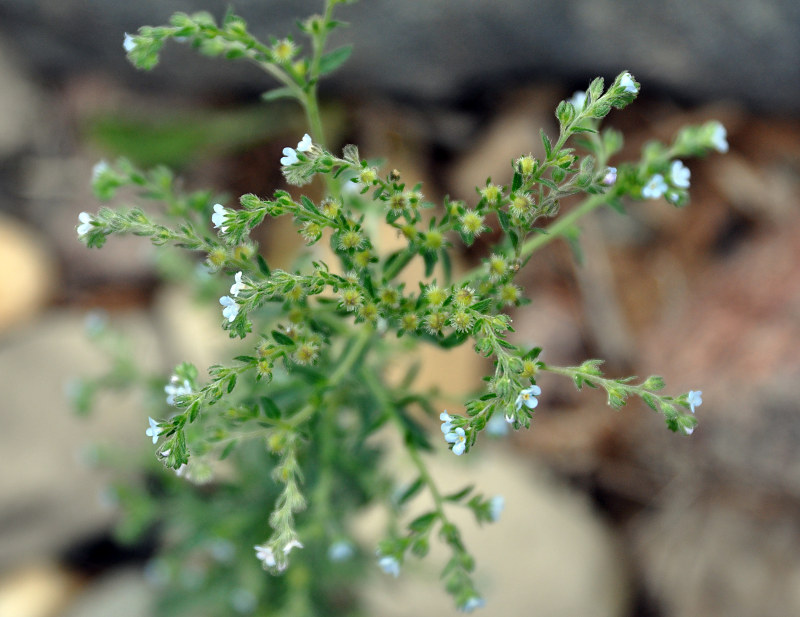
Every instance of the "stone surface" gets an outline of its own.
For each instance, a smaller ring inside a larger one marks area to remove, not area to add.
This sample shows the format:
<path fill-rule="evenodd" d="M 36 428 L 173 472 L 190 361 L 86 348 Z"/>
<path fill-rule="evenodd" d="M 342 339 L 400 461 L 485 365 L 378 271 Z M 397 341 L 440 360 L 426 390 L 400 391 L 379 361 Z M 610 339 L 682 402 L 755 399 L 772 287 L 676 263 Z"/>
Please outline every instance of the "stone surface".
<path fill-rule="evenodd" d="M 478 96 L 486 98 L 510 76 L 528 79 L 557 76 L 581 85 L 599 73 L 610 78 L 625 69 L 631 70 L 651 91 L 670 90 L 682 100 L 735 99 L 765 110 L 800 110 L 800 66 L 786 60 L 800 56 L 800 6 L 793 0 L 769 0 L 745 5 L 724 0 L 699 0 L 690 4 L 642 3 L 631 0 L 575 0 L 567 4 L 559 0 L 508 0 L 500 5 L 489 0 L 461 0 L 456 11 L 448 0 L 419 0 L 408 2 L 369 0 L 340 9 L 340 18 L 353 24 L 346 32 L 335 35 L 338 42 L 356 41 L 356 52 L 335 81 L 340 92 L 389 94 L 408 99 L 442 100 Z M 170 51 L 168 60 L 145 80 L 126 65 L 122 52 L 123 32 L 134 32 L 140 25 L 161 25 L 175 11 L 209 10 L 220 18 L 227 5 L 221 0 L 143 0 L 132 4 L 99 0 L 2 0 L 0 30 L 25 56 L 30 68 L 46 78 L 61 77 L 77 71 L 108 71 L 153 88 L 221 90 L 271 87 L 252 67 L 186 59 L 187 53 Z M 257 36 L 295 34 L 294 21 L 322 8 L 322 0 L 274 0 L 266 3 L 243 0 L 234 8 L 251 23 Z"/>
<path fill-rule="evenodd" d="M 503 494 L 507 502 L 499 523 L 478 527 L 470 512 L 451 507 L 449 513 L 462 529 L 465 543 L 476 559 L 475 581 L 485 595 L 486 605 L 480 612 L 488 617 L 533 614 L 561 617 L 588 615 L 595 617 L 617 617 L 626 614 L 630 594 L 627 569 L 612 532 L 602 521 L 584 496 L 561 483 L 543 468 L 514 456 L 503 442 L 492 444 L 485 441 L 468 456 L 458 458 L 446 452 L 430 459 L 432 475 L 443 490 L 454 490 L 471 482 L 485 495 Z M 368 614 L 393 616 L 418 615 L 422 617 L 453 614 L 452 599 L 442 590 L 439 572 L 451 553 L 433 540 L 430 554 L 422 561 L 412 558 L 407 561 L 398 580 L 376 572 L 377 579 L 364 586 Z M 378 527 L 373 520 L 366 527 Z"/>
<path fill-rule="evenodd" d="M 79 582 L 76 576 L 51 563 L 43 562 L 41 563 L 17 568 L 10 574 L 0 578 L 0 617 L 54 617 L 67 605 L 78 589 Z"/>
<path fill-rule="evenodd" d="M 119 453 L 129 452 L 132 458 L 137 452 L 137 445 L 146 446 L 147 418 L 142 416 L 141 402 L 124 395 L 104 396 L 99 399 L 96 413 L 89 418 L 77 418 L 68 406 L 64 388 L 69 380 L 78 376 L 102 374 L 106 366 L 105 356 L 89 343 L 83 329 L 83 313 L 50 314 L 0 339 L 0 377 L 3 393 L 0 410 L 3 426 L 0 436 L 0 450 L 7 465 L 0 481 L 0 571 L 28 559 L 49 557 L 85 537 L 95 534 L 112 522 L 115 511 L 101 500 L 109 476 L 86 464 L 93 445 L 105 444 L 114 446 Z M 142 314 L 132 314 L 125 316 L 112 316 L 112 321 L 131 336 L 138 357 L 146 357 L 156 364 L 159 357 L 153 328 Z"/>
<path fill-rule="evenodd" d="M 54 293 L 56 274 L 52 256 L 46 247 L 44 239 L 23 224 L 8 217 L 0 216 L 0 295 L 0 333 L 35 317 Z"/>
<path fill-rule="evenodd" d="M 148 585 L 141 571 L 134 569 L 124 569 L 105 576 L 97 580 L 74 600 L 67 609 L 60 613 L 57 617 L 107 617 L 112 614 L 118 617 L 151 617 L 153 613 L 153 587 Z"/>

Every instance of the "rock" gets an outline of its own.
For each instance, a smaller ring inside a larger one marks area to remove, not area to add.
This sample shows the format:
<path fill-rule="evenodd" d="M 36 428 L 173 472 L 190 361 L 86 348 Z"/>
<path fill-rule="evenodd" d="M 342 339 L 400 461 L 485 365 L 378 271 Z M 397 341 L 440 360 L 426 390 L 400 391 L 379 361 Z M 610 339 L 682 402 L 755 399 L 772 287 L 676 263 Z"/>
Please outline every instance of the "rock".
<path fill-rule="evenodd" d="M 509 454 L 505 444 L 493 444 L 485 441 L 467 457 L 458 458 L 448 453 L 429 458 L 431 473 L 440 487 L 448 491 L 473 482 L 484 495 L 504 494 L 506 505 L 498 522 L 478 528 L 470 511 L 449 507 L 448 514 L 461 527 L 466 545 L 476 559 L 475 580 L 485 596 L 486 606 L 481 613 L 488 616 L 538 614 L 554 617 L 589 615 L 596 617 L 616 617 L 625 613 L 630 599 L 628 575 L 613 535 L 593 510 L 586 498 L 558 481 L 544 470 Z M 438 573 L 451 554 L 435 540 L 427 557 L 421 561 L 410 557 L 397 580 L 376 572 L 377 581 L 366 586 L 367 613 L 389 617 L 404 615 L 432 616 L 453 613 L 452 598 L 443 591 Z"/>
<path fill-rule="evenodd" d="M 508 78 L 530 81 L 555 75 L 583 88 L 596 74 L 611 78 L 626 68 L 644 83 L 647 92 L 670 91 L 685 100 L 735 99 L 762 110 L 791 112 L 800 109 L 800 74 L 797 66 L 775 59 L 797 57 L 800 20 L 795 0 L 766 0 L 744 8 L 723 0 L 704 0 L 679 6 L 634 1 L 575 0 L 566 7 L 560 0 L 543 0 L 533 5 L 526 0 L 507 0 L 501 7 L 489 0 L 461 0 L 456 11 L 448 0 L 405 2 L 374 0 L 343 7 L 337 14 L 352 27 L 334 35 L 335 43 L 356 42 L 355 54 L 334 80 L 338 92 L 365 96 L 386 95 L 426 101 L 490 99 Z M 1 0 L 2 32 L 18 49 L 36 75 L 59 78 L 80 71 L 107 71 L 149 88 L 213 92 L 272 87 L 253 67 L 190 58 L 186 51 L 167 50 L 167 60 L 145 79 L 126 64 L 122 51 L 123 32 L 134 32 L 142 25 L 162 25 L 174 11 L 210 10 L 220 19 L 225 7 L 215 0 L 144 0 L 134 3 L 111 3 L 101 0 L 28 3 L 24 0 Z M 284 0 L 267 3 L 241 3 L 236 7 L 259 37 L 299 35 L 293 22 L 321 9 L 320 0 Z"/>
<path fill-rule="evenodd" d="M 0 333 L 35 317 L 54 293 L 55 271 L 52 257 L 46 247 L 44 240 L 27 227 L 5 216 L 0 216 L 0 295 Z"/>
<path fill-rule="evenodd" d="M 89 466 L 97 445 L 108 445 L 124 457 L 126 451 L 132 459 L 149 444 L 144 434 L 148 419 L 142 415 L 141 402 L 126 394 L 100 396 L 95 414 L 88 418 L 78 418 L 69 408 L 64 388 L 70 379 L 87 375 L 100 375 L 107 367 L 106 357 L 87 340 L 82 323 L 85 316 L 75 313 L 54 313 L 4 337 L 0 342 L 0 373 L 10 382 L 4 390 L 2 406 L 4 428 L 0 435 L 0 451 L 12 467 L 0 476 L 0 545 L 0 570 L 25 559 L 50 557 L 77 541 L 110 525 L 116 514 L 103 499 L 108 479 L 107 474 Z M 130 335 L 137 355 L 158 363 L 158 348 L 152 327 L 141 314 L 112 317 L 112 322 Z"/>
<path fill-rule="evenodd" d="M 798 525 L 796 505 L 779 498 L 770 499 L 738 497 L 727 488 L 705 486 L 692 480 L 690 474 L 683 474 L 673 489 L 662 495 L 662 508 L 653 510 L 635 524 L 633 534 L 637 560 L 644 568 L 647 586 L 666 609 L 664 613 L 670 617 L 694 617 L 698 615 L 724 615 L 728 617 L 781 617 L 800 614 L 800 529 Z"/>
<path fill-rule="evenodd" d="M 52 617 L 58 614 L 74 595 L 79 587 L 79 582 L 76 576 L 51 563 L 44 562 L 15 568 L 0 579 L 0 617 Z"/>
<path fill-rule="evenodd" d="M 132 569 L 124 569 L 110 574 L 92 582 L 59 617 L 104 617 L 113 614 L 123 617 L 150 617 L 153 613 L 153 587 L 148 585 L 141 571 Z"/>

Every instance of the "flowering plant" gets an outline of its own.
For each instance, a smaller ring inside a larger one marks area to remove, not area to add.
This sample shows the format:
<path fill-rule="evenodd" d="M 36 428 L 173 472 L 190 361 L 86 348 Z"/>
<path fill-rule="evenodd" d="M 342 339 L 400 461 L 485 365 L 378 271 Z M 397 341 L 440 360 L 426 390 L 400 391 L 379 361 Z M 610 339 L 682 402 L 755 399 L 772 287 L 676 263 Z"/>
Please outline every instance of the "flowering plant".
<path fill-rule="evenodd" d="M 483 605 L 483 597 L 473 580 L 474 562 L 447 510 L 468 507 L 479 522 L 497 521 L 504 503 L 502 496 L 486 497 L 470 486 L 445 494 L 429 473 L 423 453 L 449 447 L 455 456 L 467 455 L 491 427 L 529 428 L 542 391 L 536 380 L 545 371 L 572 379 L 576 387 L 602 388 L 614 410 L 636 395 L 663 417 L 669 430 L 691 435 L 701 392 L 665 396 L 661 376 L 608 378 L 595 358 L 573 366 L 556 366 L 542 361 L 540 348 L 511 343 L 512 321 L 508 311 L 524 301 L 524 291 L 515 280 L 535 251 L 557 238 L 575 238 L 579 218 L 603 205 L 622 210 L 622 201 L 662 198 L 679 207 L 687 204 L 691 173 L 681 159 L 727 149 L 724 127 L 716 122 L 682 129 L 672 144 L 649 143 L 639 161 L 610 163 L 623 144 L 620 132 L 600 128 L 603 118 L 635 101 L 641 85 L 625 70 L 608 85 L 600 78 L 557 106 L 558 136 L 541 135 L 545 158 L 524 154 L 512 161 L 508 185 L 485 180 L 471 200 L 426 201 L 420 184 L 407 183 L 398 170 L 383 171 L 362 157 L 354 144 L 335 152 L 326 142 L 317 97 L 318 80 L 346 61 L 350 47 L 326 51 L 328 34 L 339 25 L 332 11 L 346 0 L 326 0 L 324 14 L 308 18 L 300 28 L 311 44 L 307 54 L 290 38 L 264 43 L 251 36 L 243 19 L 229 12 L 219 25 L 208 13 L 175 14 L 166 26 L 142 28 L 123 43 L 133 65 L 150 70 L 167 40 L 188 44 L 207 55 L 249 59 L 281 85 L 264 98 L 290 97 L 303 106 L 309 130 L 294 147 L 285 147 L 279 166 L 288 184 L 299 188 L 321 177 L 327 194 L 320 202 L 279 188 L 271 196 L 241 195 L 237 205 L 218 203 L 209 192 L 181 193 L 168 169 L 141 170 L 125 159 L 96 165 L 92 184 L 98 199 L 110 200 L 121 187 L 138 187 L 143 197 L 167 204 L 161 216 L 150 215 L 140 208 L 101 208 L 96 214 L 80 213 L 77 235 L 90 248 L 101 248 L 110 235 L 136 234 L 159 246 L 175 246 L 198 254 L 206 271 L 224 279 L 220 323 L 233 339 L 243 339 L 227 361 L 210 367 L 205 379 L 194 365 L 183 363 L 159 383 L 167 395 L 146 428 L 162 464 L 194 483 L 209 483 L 220 460 L 229 461 L 236 472 L 222 481 L 210 504 L 184 489 L 182 527 L 172 551 L 187 560 L 198 547 L 198 537 L 214 537 L 226 547 L 213 580 L 235 587 L 231 603 L 249 610 L 278 601 L 288 613 L 346 612 L 323 602 L 341 577 L 356 572 L 359 550 L 346 524 L 354 511 L 373 501 L 385 501 L 393 515 L 388 534 L 377 546 L 377 566 L 396 577 L 410 556 L 424 557 L 435 534 L 451 549 L 441 580 L 459 608 L 468 612 Z M 396 384 L 386 380 L 385 366 L 410 345 L 468 346 L 494 364 L 483 388 L 463 404 L 463 413 L 440 412 L 442 437 L 431 440 L 418 411 L 435 416 L 431 393 L 415 390 L 413 372 Z M 268 217 L 290 216 L 310 251 L 291 270 L 274 268 L 261 256 L 251 235 Z M 378 463 L 384 453 L 370 437 L 387 424 L 395 427 L 419 477 L 398 494 Z M 496 232 L 482 266 L 454 280 L 449 253 L 456 244 L 468 246 L 488 231 Z M 432 496 L 433 508 L 402 525 L 402 507 L 425 489 Z M 405 246 L 388 254 L 381 252 L 374 230 L 378 222 L 397 231 Z M 269 583 L 253 577 L 250 564 L 232 568 L 230 553 L 240 554 L 245 544 L 251 560 L 278 577 Z M 401 272 L 416 259 L 425 265 L 425 278 L 412 286 L 400 281 Z M 583 194 L 583 201 L 557 218 L 563 198 Z M 219 511 L 222 504 L 237 516 L 202 517 L 199 511 Z M 337 564 L 353 562 L 353 569 L 320 565 L 320 554 Z M 126 362 L 118 356 L 111 370 Z"/>

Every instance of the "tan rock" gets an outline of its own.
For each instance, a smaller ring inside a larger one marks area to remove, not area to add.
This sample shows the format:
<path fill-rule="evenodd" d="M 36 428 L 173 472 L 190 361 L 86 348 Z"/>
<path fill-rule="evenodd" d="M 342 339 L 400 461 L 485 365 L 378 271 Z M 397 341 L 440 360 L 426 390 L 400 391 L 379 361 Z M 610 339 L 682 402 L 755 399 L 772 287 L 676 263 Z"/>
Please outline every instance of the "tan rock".
<path fill-rule="evenodd" d="M 45 246 L 44 240 L 27 227 L 7 217 L 0 217 L 0 333 L 36 315 L 43 307 L 54 291 L 55 277 L 55 269 L 52 259 Z"/>

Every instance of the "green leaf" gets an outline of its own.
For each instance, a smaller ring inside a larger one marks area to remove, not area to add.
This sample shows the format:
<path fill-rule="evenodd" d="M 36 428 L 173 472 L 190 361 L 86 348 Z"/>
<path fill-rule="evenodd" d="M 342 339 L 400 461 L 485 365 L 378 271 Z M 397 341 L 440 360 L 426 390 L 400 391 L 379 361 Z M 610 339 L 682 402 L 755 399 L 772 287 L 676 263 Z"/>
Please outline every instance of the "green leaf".
<path fill-rule="evenodd" d="M 347 46 L 341 47 L 322 56 L 320 60 L 319 71 L 319 75 L 325 75 L 337 69 L 348 59 L 352 52 L 353 47 L 349 45 Z"/>
<path fill-rule="evenodd" d="M 261 99 L 266 102 L 269 102 L 283 98 L 296 98 L 295 90 L 289 87 L 281 87 L 265 92 L 261 94 Z"/>
<path fill-rule="evenodd" d="M 438 259 L 436 252 L 426 251 L 421 254 L 425 263 L 425 278 L 430 277 L 433 273 L 436 264 Z"/>
<path fill-rule="evenodd" d="M 415 495 L 419 493 L 424 486 L 424 481 L 422 477 L 418 477 L 413 484 L 404 491 L 397 501 L 398 506 L 402 505 L 412 499 Z"/>
<path fill-rule="evenodd" d="M 656 401 L 652 395 L 644 392 L 641 396 L 642 400 L 652 409 L 655 411 L 658 411 Z"/>
<path fill-rule="evenodd" d="M 552 155 L 552 146 L 550 140 L 546 134 L 543 129 L 540 129 L 540 134 L 545 151 L 547 159 L 550 159 Z"/>
<path fill-rule="evenodd" d="M 238 442 L 232 441 L 225 447 L 220 455 L 219 460 L 225 460 L 233 451 Z"/>
<path fill-rule="evenodd" d="M 234 374 L 232 374 L 228 381 L 227 390 L 228 393 L 231 393 L 235 387 L 237 382 L 237 376 L 234 372 Z"/>
<path fill-rule="evenodd" d="M 522 175 L 518 172 L 515 171 L 512 181 L 511 191 L 513 192 L 518 190 L 522 185 Z"/>
<path fill-rule="evenodd" d="M 438 517 L 438 513 L 434 511 L 435 512 L 430 512 L 420 516 L 415 519 L 408 525 L 409 529 L 417 533 L 423 533 L 427 531 Z"/>
<path fill-rule="evenodd" d="M 295 341 L 291 338 L 285 334 L 274 329 L 271 333 L 275 341 L 282 345 L 291 346 L 295 346 Z"/>
<path fill-rule="evenodd" d="M 443 499 L 447 501 L 455 502 L 459 501 L 465 497 L 474 489 L 474 485 L 470 485 L 462 489 L 449 495 L 444 496 Z"/>

